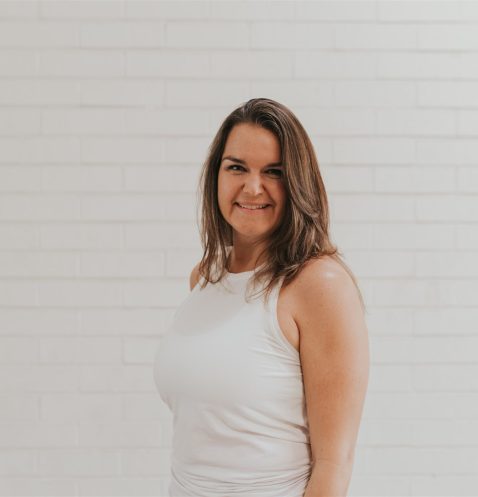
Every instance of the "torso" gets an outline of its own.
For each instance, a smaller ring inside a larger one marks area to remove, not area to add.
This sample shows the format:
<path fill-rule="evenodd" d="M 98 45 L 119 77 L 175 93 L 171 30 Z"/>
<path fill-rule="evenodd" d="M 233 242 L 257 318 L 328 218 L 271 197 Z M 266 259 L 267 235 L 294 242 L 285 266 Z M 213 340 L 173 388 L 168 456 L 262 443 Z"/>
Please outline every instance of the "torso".
<path fill-rule="evenodd" d="M 277 303 L 277 319 L 280 327 L 285 337 L 299 353 L 300 348 L 300 329 L 294 316 L 297 316 L 297 302 L 300 297 L 298 281 L 301 274 L 312 264 L 320 262 L 311 260 L 305 264 L 301 271 L 289 285 L 281 287 Z M 327 261 L 334 266 L 338 265 L 334 260 L 327 256 L 321 258 L 320 264 L 324 264 Z M 194 286 L 197 282 L 195 280 Z"/>
<path fill-rule="evenodd" d="M 296 315 L 295 310 L 295 302 L 297 302 L 297 283 L 298 275 L 289 285 L 281 287 L 277 303 L 277 319 L 280 327 L 285 337 L 299 353 L 300 341 L 300 331 L 297 323 L 293 316 Z M 194 278 L 193 288 L 197 284 L 199 275 L 197 273 Z M 309 265 L 306 264 L 302 271 Z"/>

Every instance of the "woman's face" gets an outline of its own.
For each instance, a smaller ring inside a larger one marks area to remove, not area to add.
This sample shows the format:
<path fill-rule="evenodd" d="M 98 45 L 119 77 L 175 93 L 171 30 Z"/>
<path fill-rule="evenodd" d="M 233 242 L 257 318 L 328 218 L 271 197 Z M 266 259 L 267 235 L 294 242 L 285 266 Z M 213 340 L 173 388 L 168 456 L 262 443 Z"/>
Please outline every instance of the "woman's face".
<path fill-rule="evenodd" d="M 281 223 L 285 209 L 286 195 L 283 179 L 283 172 L 284 166 L 280 164 L 281 151 L 279 142 L 275 135 L 268 130 L 257 125 L 243 123 L 236 125 L 230 132 L 224 150 L 218 176 L 218 201 L 220 210 L 224 218 L 233 228 L 234 243 L 239 242 L 253 242 L 267 238 Z M 267 204 L 266 208 L 253 210 L 242 207 L 238 204 L 249 207 Z"/>

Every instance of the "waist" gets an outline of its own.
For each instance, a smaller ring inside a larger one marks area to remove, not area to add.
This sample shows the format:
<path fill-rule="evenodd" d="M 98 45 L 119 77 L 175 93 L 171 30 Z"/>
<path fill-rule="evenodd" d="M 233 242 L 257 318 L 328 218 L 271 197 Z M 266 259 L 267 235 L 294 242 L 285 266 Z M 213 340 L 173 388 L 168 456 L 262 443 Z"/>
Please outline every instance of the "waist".
<path fill-rule="evenodd" d="M 209 471 L 207 475 L 197 471 L 188 471 L 172 464 L 171 471 L 170 497 L 227 497 L 231 496 L 238 497 L 303 497 L 312 470 L 309 466 L 287 471 L 275 471 L 271 469 L 268 473 L 260 474 L 256 471 L 241 474 L 233 473 L 229 474 L 219 471 Z"/>

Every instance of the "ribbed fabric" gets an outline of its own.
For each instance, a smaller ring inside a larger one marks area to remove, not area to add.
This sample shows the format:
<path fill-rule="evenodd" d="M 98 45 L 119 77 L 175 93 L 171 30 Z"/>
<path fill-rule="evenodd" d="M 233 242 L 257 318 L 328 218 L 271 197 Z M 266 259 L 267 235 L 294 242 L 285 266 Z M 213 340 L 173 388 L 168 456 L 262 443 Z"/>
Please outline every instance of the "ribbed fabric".
<path fill-rule="evenodd" d="M 277 301 L 280 285 L 276 286 L 267 305 L 260 297 L 247 304 L 244 298 L 247 282 L 253 271 L 228 273 L 225 283 L 209 284 L 201 290 L 198 283 L 178 308 L 165 334 L 161 337 L 154 363 L 154 377 L 160 396 L 173 413 L 173 440 L 172 444 L 170 497 L 302 497 L 311 472 L 311 452 L 299 355 L 280 330 L 277 318 Z"/>

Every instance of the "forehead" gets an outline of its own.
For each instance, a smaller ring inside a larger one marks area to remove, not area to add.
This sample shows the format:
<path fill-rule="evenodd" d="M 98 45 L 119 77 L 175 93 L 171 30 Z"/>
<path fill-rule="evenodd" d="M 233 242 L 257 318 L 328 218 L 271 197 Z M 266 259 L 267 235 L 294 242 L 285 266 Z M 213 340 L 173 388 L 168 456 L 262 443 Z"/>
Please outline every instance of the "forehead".
<path fill-rule="evenodd" d="M 247 162 L 261 163 L 265 161 L 270 162 L 279 161 L 281 156 L 280 143 L 276 136 L 270 131 L 260 126 L 242 123 L 234 127 L 230 132 L 225 145 L 223 156 L 230 155 L 241 158 Z"/>

